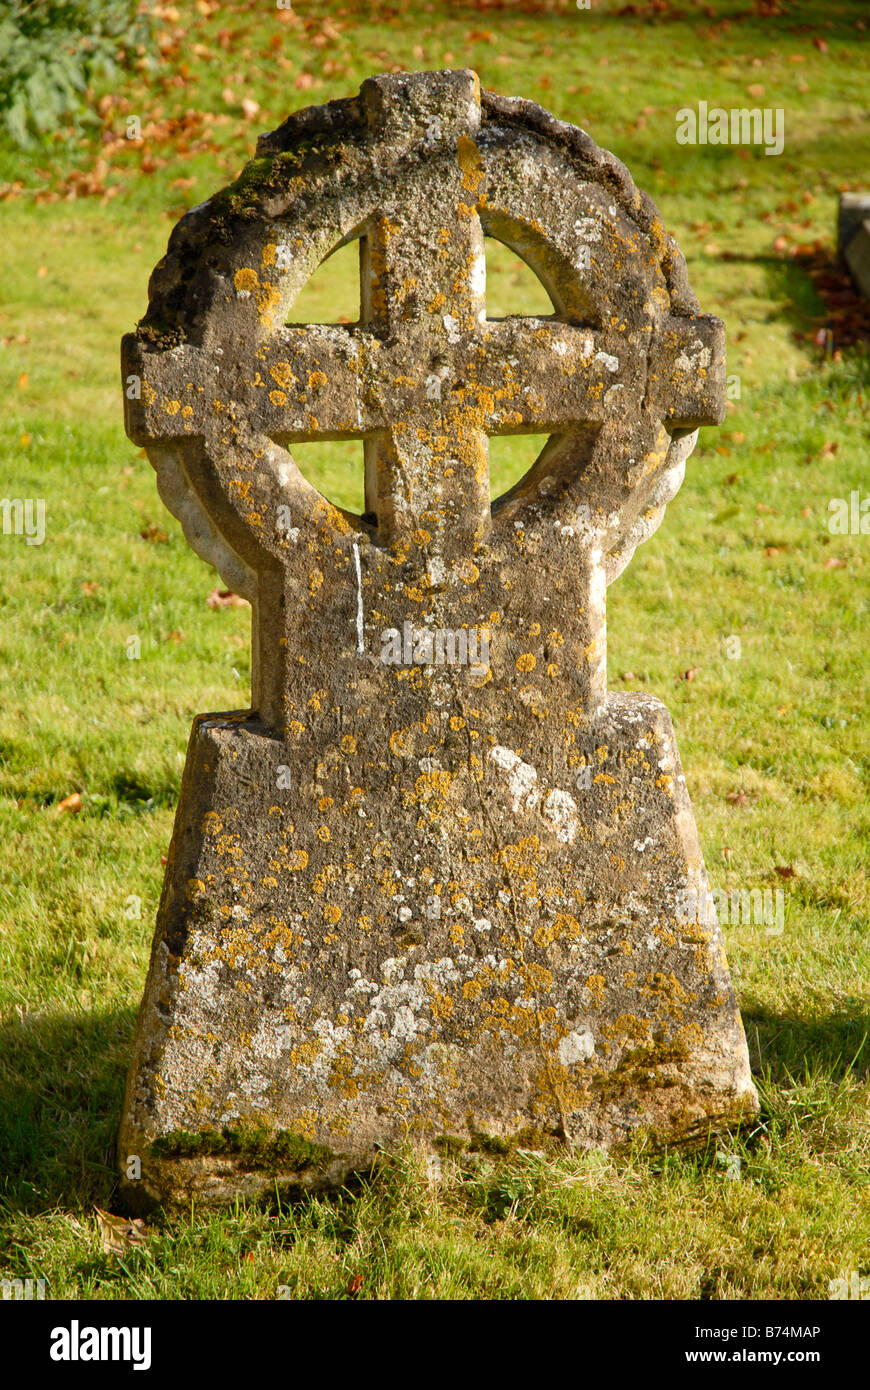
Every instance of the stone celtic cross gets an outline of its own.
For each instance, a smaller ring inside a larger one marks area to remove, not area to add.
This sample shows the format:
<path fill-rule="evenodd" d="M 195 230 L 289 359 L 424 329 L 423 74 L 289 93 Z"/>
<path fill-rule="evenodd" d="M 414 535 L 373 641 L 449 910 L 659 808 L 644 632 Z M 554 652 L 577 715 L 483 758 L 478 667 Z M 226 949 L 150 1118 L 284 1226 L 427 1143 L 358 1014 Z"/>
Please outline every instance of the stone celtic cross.
<path fill-rule="evenodd" d="M 679 250 L 622 165 L 579 131 L 526 102 L 482 93 L 471 71 L 372 77 L 356 98 L 302 111 L 260 142 L 256 158 L 233 185 L 182 218 L 151 281 L 148 315 L 122 345 L 128 434 L 148 450 L 162 495 L 192 546 L 253 604 L 253 711 L 199 717 L 194 725 L 127 1095 L 118 1156 L 141 1158 L 141 1178 L 126 1181 L 129 1201 L 206 1197 L 333 1182 L 396 1142 L 613 1145 L 640 1128 L 681 1143 L 754 1110 L 744 1037 L 716 926 L 684 919 L 680 897 L 707 884 L 668 712 L 650 696 L 607 694 L 604 590 L 655 528 L 680 484 L 698 425 L 720 421 L 724 402 L 724 330 L 719 320 L 699 313 Z M 292 324 L 292 302 L 315 269 L 337 247 L 360 240 L 361 313 L 358 325 Z M 366 513 L 358 518 L 335 507 L 304 479 L 291 456 L 295 440 L 363 439 Z M 484 236 L 504 241 L 539 275 L 556 308 L 551 318 L 487 318 Z M 491 506 L 486 440 L 504 432 L 551 436 L 527 477 Z"/>

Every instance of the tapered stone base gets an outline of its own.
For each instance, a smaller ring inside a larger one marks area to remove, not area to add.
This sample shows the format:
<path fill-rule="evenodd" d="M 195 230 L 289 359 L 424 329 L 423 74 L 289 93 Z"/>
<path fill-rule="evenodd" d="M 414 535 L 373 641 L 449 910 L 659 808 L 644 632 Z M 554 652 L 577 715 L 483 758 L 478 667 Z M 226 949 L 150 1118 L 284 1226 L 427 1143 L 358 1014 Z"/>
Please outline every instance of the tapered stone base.
<path fill-rule="evenodd" d="M 263 1195 L 285 1185 L 326 1186 L 368 1166 L 377 1151 L 410 1139 L 424 1146 L 611 1147 L 644 1132 L 660 1143 L 689 1144 L 757 1112 L 743 1030 L 717 927 L 681 919 L 686 888 L 705 894 L 706 878 L 669 716 L 660 702 L 643 695 L 614 696 L 577 736 L 571 767 L 528 763 L 498 744 L 470 758 L 447 741 L 436 758 L 395 758 L 372 770 L 364 793 L 336 739 L 336 754 L 310 764 L 247 715 L 203 716 L 194 725 L 128 1087 L 118 1151 L 125 1199 L 131 1205 Z"/>

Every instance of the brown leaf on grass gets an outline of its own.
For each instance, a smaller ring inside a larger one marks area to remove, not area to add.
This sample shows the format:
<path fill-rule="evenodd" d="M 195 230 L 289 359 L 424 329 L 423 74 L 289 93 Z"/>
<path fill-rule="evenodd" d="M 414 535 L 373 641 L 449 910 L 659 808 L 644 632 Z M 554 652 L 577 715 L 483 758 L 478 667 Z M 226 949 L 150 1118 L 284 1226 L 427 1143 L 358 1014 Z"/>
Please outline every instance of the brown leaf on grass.
<path fill-rule="evenodd" d="M 86 581 L 81 584 L 81 591 L 86 597 L 90 597 L 96 595 L 101 587 L 97 581 Z"/>
<path fill-rule="evenodd" d="M 260 105 L 255 99 L 248 97 L 244 97 L 241 103 L 242 112 L 246 120 L 253 120 L 258 114 L 260 110 Z"/>
<path fill-rule="evenodd" d="M 764 555 L 769 558 L 780 554 L 785 547 L 774 545 L 769 545 L 764 547 Z"/>
<path fill-rule="evenodd" d="M 828 45 L 826 41 L 819 37 L 814 37 L 812 42 L 819 52 L 824 54 L 828 52 Z"/>
<path fill-rule="evenodd" d="M 360 1292 L 363 1284 L 363 1276 L 358 1273 L 352 1276 L 347 1285 L 347 1292 L 349 1296 L 354 1297 Z"/>
<path fill-rule="evenodd" d="M 24 372 L 19 375 L 17 384 L 19 389 L 23 390 L 28 388 L 28 374 Z"/>
<path fill-rule="evenodd" d="M 791 865 L 786 865 L 782 866 L 775 866 L 775 873 L 784 879 L 791 879 L 797 875 L 797 870 Z"/>
<path fill-rule="evenodd" d="M 215 588 L 206 599 L 207 606 L 213 609 L 220 609 L 234 607 L 249 607 L 249 601 L 229 590 L 220 590 Z"/>
<path fill-rule="evenodd" d="M 81 796 L 77 791 L 67 796 L 57 804 L 57 809 L 58 813 L 78 813 L 82 808 L 82 801 Z"/>
<path fill-rule="evenodd" d="M 131 1220 L 108 1213 L 95 1206 L 94 1210 L 98 1221 L 101 1247 L 104 1253 L 124 1253 L 131 1247 L 140 1245 L 144 1242 L 147 1231 L 145 1221 L 138 1217 Z"/>
<path fill-rule="evenodd" d="M 747 799 L 745 792 L 735 790 L 726 794 L 725 801 L 732 805 L 745 806 Z"/>
<path fill-rule="evenodd" d="M 693 681 L 699 668 L 693 666 L 675 678 L 675 683 L 682 681 L 689 682 Z"/>
<path fill-rule="evenodd" d="M 847 562 L 839 557 L 833 556 L 829 556 L 825 561 L 823 565 L 823 569 L 828 570 L 844 568 L 847 566 Z"/>
<path fill-rule="evenodd" d="M 164 542 L 168 541 L 168 536 L 166 532 L 161 529 L 155 524 L 151 524 L 139 532 L 141 539 L 152 542 Z"/>

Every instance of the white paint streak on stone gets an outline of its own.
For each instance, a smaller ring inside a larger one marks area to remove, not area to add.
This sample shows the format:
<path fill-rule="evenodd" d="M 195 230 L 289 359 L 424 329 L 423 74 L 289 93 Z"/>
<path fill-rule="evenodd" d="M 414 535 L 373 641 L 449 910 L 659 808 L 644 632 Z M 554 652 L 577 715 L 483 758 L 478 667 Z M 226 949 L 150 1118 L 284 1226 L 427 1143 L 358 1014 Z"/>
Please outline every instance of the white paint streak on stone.
<path fill-rule="evenodd" d="M 357 612 L 356 617 L 357 639 L 357 651 L 360 656 L 364 653 L 364 617 L 362 591 L 361 565 L 357 539 L 353 540 L 353 549 L 357 589 Z"/>

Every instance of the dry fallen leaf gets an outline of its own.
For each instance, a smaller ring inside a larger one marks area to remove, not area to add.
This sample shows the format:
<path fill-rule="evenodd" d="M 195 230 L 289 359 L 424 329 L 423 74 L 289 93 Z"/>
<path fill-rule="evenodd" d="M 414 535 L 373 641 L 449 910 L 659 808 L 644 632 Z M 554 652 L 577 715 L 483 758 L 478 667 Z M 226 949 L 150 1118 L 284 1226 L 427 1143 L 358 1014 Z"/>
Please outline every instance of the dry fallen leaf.
<path fill-rule="evenodd" d="M 347 1287 L 347 1294 L 353 1297 L 357 1295 L 361 1289 L 363 1284 L 363 1276 L 357 1272 L 350 1280 Z"/>
<path fill-rule="evenodd" d="M 206 602 L 209 607 L 215 609 L 234 607 L 245 607 L 249 605 L 247 600 L 229 590 L 220 590 L 216 588 L 208 595 Z"/>
<path fill-rule="evenodd" d="M 733 805 L 744 806 L 747 800 L 745 792 L 735 790 L 727 793 L 725 798 L 727 802 Z"/>
<path fill-rule="evenodd" d="M 159 542 L 164 542 L 168 541 L 168 536 L 166 532 L 161 529 L 155 524 L 151 524 L 140 532 L 140 537 L 146 541 Z"/>
<path fill-rule="evenodd" d="M 81 796 L 78 792 L 74 792 L 66 797 L 58 803 L 57 807 L 58 813 L 70 812 L 75 813 L 80 811 L 82 807 L 82 801 Z"/>
<path fill-rule="evenodd" d="M 100 587 L 98 582 L 94 581 L 86 581 L 81 584 L 81 590 L 84 595 L 89 597 L 94 595 L 98 592 Z"/>
<path fill-rule="evenodd" d="M 252 98 L 247 97 L 242 100 L 241 106 L 243 114 L 246 120 L 252 120 L 256 117 L 260 110 L 259 102 Z"/>
<path fill-rule="evenodd" d="M 824 561 L 823 568 L 827 570 L 845 568 L 847 562 L 841 558 L 834 556 L 830 556 Z"/>
<path fill-rule="evenodd" d="M 102 1250 L 106 1253 L 123 1253 L 132 1246 L 140 1245 L 144 1242 L 147 1230 L 144 1220 L 137 1218 L 130 1220 L 123 1217 L 114 1216 L 95 1206 L 94 1210 L 98 1220 Z"/>
<path fill-rule="evenodd" d="M 775 866 L 775 871 L 781 878 L 790 879 L 796 876 L 797 872 L 795 868 L 791 865 L 786 865 L 784 866 Z"/>

